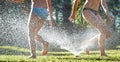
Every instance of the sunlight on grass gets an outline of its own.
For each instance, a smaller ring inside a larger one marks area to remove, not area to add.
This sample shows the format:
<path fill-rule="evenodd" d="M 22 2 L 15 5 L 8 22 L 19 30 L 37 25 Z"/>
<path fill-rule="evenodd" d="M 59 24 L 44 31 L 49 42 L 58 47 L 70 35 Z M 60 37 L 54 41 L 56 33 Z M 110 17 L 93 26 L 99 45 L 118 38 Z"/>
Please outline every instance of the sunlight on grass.
<path fill-rule="evenodd" d="M 17 47 L 11 46 L 0 46 L 0 54 L 1 54 L 0 57 L 0 62 L 4 61 L 11 62 L 11 61 L 14 62 L 120 62 L 120 57 L 119 50 L 107 50 L 106 52 L 108 55 L 108 57 L 104 57 L 100 58 L 99 55 L 99 51 L 92 51 L 91 50 L 90 55 L 85 55 L 87 54 L 83 53 L 79 55 L 81 57 L 77 58 L 72 54 L 68 52 L 49 52 L 46 56 L 42 56 L 40 55 L 40 51 L 37 51 L 37 58 L 35 59 L 30 59 L 28 58 L 30 54 L 24 55 L 25 54 L 20 55 L 22 54 L 17 54 L 16 55 L 13 51 L 19 51 L 18 53 L 24 52 L 29 53 L 30 53 L 29 50 L 29 49 Z M 3 54 L 1 53 L 1 51 L 4 52 L 6 52 Z M 9 52 L 13 52 L 14 53 L 11 53 Z M 7 51 L 7 52 L 4 51 L 8 50 Z M 5 54 L 5 53 L 7 53 L 9 54 Z M 12 51 L 9 50 L 14 50 Z"/>
<path fill-rule="evenodd" d="M 30 50 L 23 48 L 12 46 L 0 46 L 0 49 L 9 49 L 19 51 L 23 52 L 22 51 L 26 52 L 30 52 L 28 51 Z"/>
<path fill-rule="evenodd" d="M 3 55 L 3 54 L 8 55 L 30 55 L 30 50 L 26 48 L 22 48 L 13 46 L 0 46 L 0 54 Z M 37 52 L 36 50 L 37 54 L 40 54 L 41 51 L 37 50 Z"/>

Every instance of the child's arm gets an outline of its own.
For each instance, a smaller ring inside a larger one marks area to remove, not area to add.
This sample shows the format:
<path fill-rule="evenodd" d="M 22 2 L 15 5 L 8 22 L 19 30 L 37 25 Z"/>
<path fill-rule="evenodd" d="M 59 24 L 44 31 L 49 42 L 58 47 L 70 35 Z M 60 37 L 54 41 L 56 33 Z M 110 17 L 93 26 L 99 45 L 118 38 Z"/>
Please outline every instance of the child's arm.
<path fill-rule="evenodd" d="M 109 15 L 109 11 L 106 3 L 105 0 L 101 0 L 101 4 L 103 8 L 103 9 L 105 12 L 108 18 L 112 21 L 114 20 L 113 16 L 110 14 Z"/>
<path fill-rule="evenodd" d="M 75 17 L 78 7 L 79 0 L 75 0 L 73 7 L 73 10 L 70 17 L 69 18 L 70 21 L 72 21 L 76 18 Z"/>
<path fill-rule="evenodd" d="M 52 15 L 53 17 L 52 10 L 52 4 L 51 0 L 45 0 L 47 1 L 47 5 L 49 10 L 50 18 L 50 24 L 49 22 L 50 26 L 53 26 L 53 20 Z"/>

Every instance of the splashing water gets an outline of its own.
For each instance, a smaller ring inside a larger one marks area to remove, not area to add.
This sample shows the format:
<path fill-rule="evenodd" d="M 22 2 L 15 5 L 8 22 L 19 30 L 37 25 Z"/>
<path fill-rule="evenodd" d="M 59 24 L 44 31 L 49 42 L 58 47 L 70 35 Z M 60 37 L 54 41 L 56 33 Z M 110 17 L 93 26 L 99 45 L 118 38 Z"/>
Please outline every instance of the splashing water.
<path fill-rule="evenodd" d="M 22 4 L 23 5 L 18 5 L 7 2 L 3 5 L 0 5 L 0 34 L 1 34 L 0 37 L 0 46 L 5 45 L 17 46 L 22 47 L 26 47 L 28 48 L 27 31 L 27 21 L 30 9 L 26 8 L 27 9 L 23 8 L 26 6 Z M 89 39 L 93 37 L 96 33 L 97 34 L 95 30 L 81 30 L 78 32 L 74 32 L 71 34 L 69 33 L 65 30 L 61 28 L 57 27 L 49 28 L 45 26 L 44 26 L 40 32 L 39 33 L 44 39 L 45 40 L 52 44 L 52 45 L 56 44 L 54 45 L 61 47 L 59 48 L 67 50 L 69 51 L 75 55 L 77 55 L 81 53 L 82 52 L 84 52 L 85 48 L 90 47 L 92 47 L 93 43 L 89 42 Z M 119 33 L 114 33 L 114 36 L 113 34 L 112 39 L 108 40 L 107 43 L 106 42 L 108 48 L 110 48 L 114 46 L 116 46 L 116 44 L 119 44 L 120 38 Z M 72 30 L 75 31 L 77 30 Z"/>
<path fill-rule="evenodd" d="M 64 49 L 70 51 L 72 54 L 77 55 L 78 55 L 82 52 L 84 52 L 85 48 L 92 46 L 93 45 L 92 41 L 91 44 L 88 40 L 93 37 L 96 33 L 94 29 L 94 31 L 92 30 L 86 31 L 88 30 L 84 31 L 86 32 L 80 31 L 76 33 L 74 32 L 71 34 L 66 31 L 66 30 L 59 28 L 61 27 L 56 27 L 50 28 L 46 26 L 45 26 L 40 30 L 39 35 L 41 35 L 44 40 L 49 42 L 50 43 L 55 43 L 57 45 L 62 49 Z"/>
<path fill-rule="evenodd" d="M 1 33 L 0 37 L 0 41 L 9 41 L 7 42 L 12 44 L 11 45 L 19 46 L 24 47 L 28 47 L 27 32 L 27 21 L 29 12 L 25 13 L 23 13 L 25 12 L 20 10 L 24 10 L 20 7 L 22 6 L 17 5 L 19 6 L 12 6 L 13 4 L 10 5 L 9 3 L 9 8 L 4 8 L 9 10 L 6 11 L 4 12 L 3 13 L 0 17 L 0 21 L 1 27 L 0 25 L 1 30 L 0 33 Z M 75 55 L 77 55 L 84 51 L 84 49 L 92 45 L 92 43 L 90 43 L 87 41 L 85 40 L 88 40 L 96 34 L 94 31 L 87 31 L 87 29 L 84 33 L 82 30 L 78 32 L 74 32 L 71 34 L 65 30 L 59 27 L 57 27 L 49 28 L 48 26 L 44 26 L 44 28 L 43 26 L 39 33 L 43 38 L 44 40 L 49 42 L 50 43 L 55 44 L 57 47 L 57 45 L 62 49 L 68 50 L 69 51 Z M 3 45 L 2 42 L 0 45 Z M 75 31 L 77 30 L 72 30 Z M 8 6 L 7 4 L 6 6 Z M 3 9 L 2 11 L 4 11 Z M 2 39 L 4 40 L 1 40 Z"/>
<path fill-rule="evenodd" d="M 24 47 L 28 47 L 27 32 L 27 24 L 26 26 L 27 22 L 28 16 L 29 11 L 27 11 L 23 10 L 23 7 L 21 7 L 25 5 L 17 5 L 7 2 L 6 1 L 4 5 L 0 7 L 1 8 L 0 11 L 0 15 L 1 13 L 0 18 L 0 35 L 1 33 L 0 38 L 0 46 L 3 45 L 17 46 Z"/>

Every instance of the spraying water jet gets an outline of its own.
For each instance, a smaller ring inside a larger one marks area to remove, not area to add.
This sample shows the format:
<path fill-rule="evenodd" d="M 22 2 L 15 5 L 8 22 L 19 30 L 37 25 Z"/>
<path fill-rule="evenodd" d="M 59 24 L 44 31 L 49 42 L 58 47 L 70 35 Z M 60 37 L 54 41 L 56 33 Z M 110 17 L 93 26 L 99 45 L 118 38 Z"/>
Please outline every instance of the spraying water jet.
<path fill-rule="evenodd" d="M 55 44 L 60 46 L 60 48 L 66 50 L 70 52 L 76 56 L 80 56 L 78 55 L 86 50 L 86 48 L 90 47 L 89 48 L 93 46 L 94 43 L 93 43 L 89 41 L 88 40 L 93 37 L 93 36 L 97 34 L 98 33 L 94 30 L 89 30 L 91 29 L 87 30 L 83 31 L 85 32 L 81 31 L 80 31 L 76 33 L 75 29 L 74 32 L 72 34 L 66 31 L 66 30 L 59 27 L 54 27 L 51 29 L 52 28 L 48 28 L 48 26 L 45 26 L 40 30 L 39 35 L 41 35 L 44 40 L 47 41 L 49 42 L 47 43 L 55 43 Z M 88 51 L 87 52 L 89 55 Z"/>

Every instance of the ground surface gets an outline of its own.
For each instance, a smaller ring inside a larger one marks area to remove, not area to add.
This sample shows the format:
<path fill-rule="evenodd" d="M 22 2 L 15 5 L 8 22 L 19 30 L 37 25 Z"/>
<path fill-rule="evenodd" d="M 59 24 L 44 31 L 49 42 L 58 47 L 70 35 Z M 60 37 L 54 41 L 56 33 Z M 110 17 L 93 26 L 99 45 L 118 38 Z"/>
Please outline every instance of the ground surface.
<path fill-rule="evenodd" d="M 100 58 L 99 55 L 99 51 L 92 51 L 91 50 L 90 55 L 86 55 L 85 53 L 80 54 L 80 57 L 78 58 L 74 58 L 76 57 L 72 54 L 68 52 L 50 52 L 46 55 L 48 56 L 42 56 L 40 55 L 40 51 L 37 51 L 37 58 L 35 59 L 28 59 L 29 55 L 29 50 L 27 49 L 17 47 L 5 46 L 0 46 L 0 62 L 4 61 L 7 62 L 12 62 L 10 61 L 15 62 L 120 62 L 120 51 L 119 51 L 120 49 L 112 50 L 108 50 L 106 51 L 108 55 L 108 57 L 106 57 Z"/>

